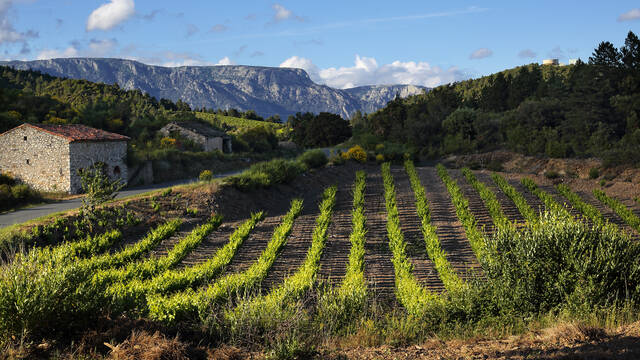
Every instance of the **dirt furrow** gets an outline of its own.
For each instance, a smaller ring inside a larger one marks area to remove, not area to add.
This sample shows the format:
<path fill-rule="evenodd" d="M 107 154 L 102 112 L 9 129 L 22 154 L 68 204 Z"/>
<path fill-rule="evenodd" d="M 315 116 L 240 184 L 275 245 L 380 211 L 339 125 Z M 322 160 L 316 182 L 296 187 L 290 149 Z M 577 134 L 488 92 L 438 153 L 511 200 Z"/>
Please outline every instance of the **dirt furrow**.
<path fill-rule="evenodd" d="M 435 268 L 433 263 L 429 258 L 426 252 L 426 246 L 421 228 L 421 220 L 417 213 L 415 198 L 408 175 L 403 167 L 397 167 L 392 169 L 396 187 L 396 197 L 401 228 L 407 245 L 407 255 L 414 268 L 412 273 L 416 279 L 430 290 L 436 292 L 440 292 L 444 290 L 444 286 Z"/>
<path fill-rule="evenodd" d="M 365 276 L 368 282 L 369 289 L 373 291 L 375 299 L 379 301 L 383 304 L 395 304 L 395 298 L 394 294 L 395 284 L 395 276 L 387 236 L 386 223 L 387 219 L 384 195 L 384 190 L 381 173 L 379 167 L 372 166 L 367 168 L 367 185 L 365 191 L 365 215 L 367 219 L 367 230 L 365 246 Z"/>
<path fill-rule="evenodd" d="M 432 223 L 436 228 L 436 233 L 449 262 L 459 275 L 464 279 L 468 279 L 471 274 L 480 270 L 480 266 L 472 250 L 468 241 L 462 224 L 457 217 L 455 209 L 445 185 L 439 177 L 434 167 L 428 167 L 424 168 L 417 168 L 420 179 L 426 191 L 426 195 L 431 211 Z"/>
<path fill-rule="evenodd" d="M 564 206 L 568 211 L 576 220 L 580 220 L 592 225 L 592 222 L 588 219 L 577 209 L 573 207 L 569 200 L 559 193 L 555 187 L 550 185 L 542 185 L 538 184 L 539 188 L 549 194 L 555 199 L 557 203 Z"/>
<path fill-rule="evenodd" d="M 602 214 L 605 219 L 611 223 L 616 225 L 622 230 L 627 233 L 633 238 L 640 241 L 640 234 L 628 225 L 616 212 L 606 205 L 600 201 L 590 192 L 582 192 L 576 192 L 585 202 L 595 207 Z"/>
<path fill-rule="evenodd" d="M 263 281 L 261 285 L 261 290 L 265 295 L 272 288 L 282 282 L 288 276 L 295 272 L 304 261 L 307 252 L 311 244 L 313 230 L 315 226 L 315 220 L 319 213 L 317 207 L 317 202 L 309 202 L 305 201 L 305 206 L 301 215 L 295 221 L 291 232 L 284 247 L 274 262 L 267 276 Z"/>
<path fill-rule="evenodd" d="M 525 188 L 520 181 L 520 177 L 515 178 L 511 178 L 507 177 L 508 183 L 514 187 L 525 199 L 526 201 L 533 210 L 536 215 L 538 215 L 545 210 L 545 206 L 540 199 Z"/>
<path fill-rule="evenodd" d="M 524 218 L 513 201 L 503 192 L 500 189 L 495 183 L 488 172 L 475 172 L 476 177 L 480 181 L 492 191 L 496 196 L 499 202 L 504 213 L 510 221 L 520 223 L 524 223 L 525 219 Z"/>
<path fill-rule="evenodd" d="M 167 255 L 170 250 L 181 240 L 185 237 L 198 226 L 203 224 L 202 219 L 192 218 L 187 218 L 176 232 L 170 237 L 163 240 L 153 249 L 149 253 L 146 257 L 154 257 L 158 258 Z"/>
<path fill-rule="evenodd" d="M 351 248 L 350 237 L 352 225 L 352 219 L 351 215 L 353 199 L 353 183 L 355 180 L 355 171 L 351 179 L 345 179 L 345 182 L 338 187 L 338 191 L 336 195 L 336 202 L 331 223 L 327 231 L 327 238 L 321 261 L 318 277 L 319 281 L 325 281 L 333 285 L 339 283 L 344 277 L 349 259 L 349 253 Z"/>
<path fill-rule="evenodd" d="M 484 202 L 479 194 L 467 180 L 460 170 L 451 169 L 449 172 L 454 180 L 457 182 L 464 195 L 469 200 L 469 207 L 477 222 L 478 227 L 484 231 L 485 233 L 490 235 L 495 232 L 495 226 L 492 218 Z"/>
<path fill-rule="evenodd" d="M 236 254 L 227 268 L 226 273 L 234 273 L 246 270 L 252 263 L 256 261 L 270 240 L 275 229 L 281 222 L 282 218 L 287 210 L 274 216 L 268 216 L 262 221 L 257 224 L 248 239 L 247 238 L 238 249 Z"/>
<path fill-rule="evenodd" d="M 179 267 L 192 266 L 206 261 L 213 257 L 218 250 L 228 242 L 230 236 L 244 221 L 238 221 L 230 223 L 222 223 L 218 229 L 207 236 L 196 249 L 187 255 L 180 264 Z"/>

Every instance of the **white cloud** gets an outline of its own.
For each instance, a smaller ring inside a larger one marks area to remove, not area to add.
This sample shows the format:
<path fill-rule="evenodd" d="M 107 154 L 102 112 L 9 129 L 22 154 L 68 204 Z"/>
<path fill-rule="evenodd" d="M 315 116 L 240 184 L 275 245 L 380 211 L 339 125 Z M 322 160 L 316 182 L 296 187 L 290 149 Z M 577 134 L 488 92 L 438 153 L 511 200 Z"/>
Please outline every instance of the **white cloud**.
<path fill-rule="evenodd" d="M 47 49 L 43 50 L 38 53 L 37 58 L 39 60 L 58 58 L 62 58 L 79 57 L 79 51 L 75 47 L 71 46 L 63 50 L 53 49 Z"/>
<path fill-rule="evenodd" d="M 618 22 L 627 21 L 631 21 L 640 19 L 640 8 L 634 8 L 622 14 L 617 18 Z"/>
<path fill-rule="evenodd" d="M 480 48 L 471 53 L 472 54 L 468 57 L 473 60 L 477 59 L 481 59 L 489 57 L 494 53 L 489 49 L 487 48 Z"/>
<path fill-rule="evenodd" d="M 530 49 L 524 49 L 518 53 L 518 56 L 521 58 L 534 58 L 538 55 L 535 52 Z"/>
<path fill-rule="evenodd" d="M 17 43 L 22 42 L 24 47 L 29 47 L 25 43 L 29 38 L 33 38 L 38 37 L 38 33 L 31 30 L 24 32 L 19 32 L 14 29 L 9 12 L 13 4 L 13 0 L 0 0 L 0 44 L 5 43 Z"/>
<path fill-rule="evenodd" d="M 279 4 L 275 3 L 275 4 L 271 5 L 275 12 L 273 19 L 276 22 L 288 19 L 293 15 L 292 11 Z"/>
<path fill-rule="evenodd" d="M 356 55 L 353 67 L 347 67 L 320 69 L 309 59 L 295 56 L 285 60 L 279 67 L 291 67 L 305 69 L 313 81 L 333 87 L 345 89 L 358 86 L 369 85 L 396 84 L 410 84 L 431 87 L 464 79 L 464 75 L 456 66 L 445 70 L 437 66 L 432 66 L 426 62 L 407 62 L 395 61 L 389 64 L 379 65 L 375 59 Z"/>
<path fill-rule="evenodd" d="M 282 5 L 277 3 L 273 3 L 272 7 L 274 11 L 274 14 L 271 21 L 273 23 L 277 23 L 285 20 L 294 19 L 300 21 L 300 22 L 305 21 L 303 17 L 295 15 L 292 11 L 286 8 Z"/>
<path fill-rule="evenodd" d="M 109 30 L 126 20 L 135 13 L 135 5 L 133 0 L 109 0 L 109 3 L 100 6 L 90 14 L 87 21 L 86 30 L 89 31 L 98 29 L 103 30 Z"/>
<path fill-rule="evenodd" d="M 235 65 L 237 64 L 233 61 L 227 56 L 219 60 L 215 65 Z"/>

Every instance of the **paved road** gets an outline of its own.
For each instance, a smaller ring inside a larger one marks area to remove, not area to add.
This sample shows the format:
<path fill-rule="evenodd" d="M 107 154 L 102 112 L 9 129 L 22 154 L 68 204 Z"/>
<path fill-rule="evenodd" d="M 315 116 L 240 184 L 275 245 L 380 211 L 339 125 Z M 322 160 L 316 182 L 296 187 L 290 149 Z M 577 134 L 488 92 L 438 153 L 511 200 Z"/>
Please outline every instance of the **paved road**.
<path fill-rule="evenodd" d="M 23 209 L 0 215 L 0 228 L 15 224 L 21 223 L 54 213 L 70 210 L 78 208 L 82 205 L 82 198 L 76 198 L 76 199 L 61 201 Z M 191 183 L 197 181 L 197 179 L 188 179 L 156 184 L 133 188 L 122 191 L 118 194 L 117 199 L 127 197 L 144 193 L 149 191 L 178 185 Z M 233 175 L 241 171 L 235 171 L 216 175 L 217 178 Z"/>

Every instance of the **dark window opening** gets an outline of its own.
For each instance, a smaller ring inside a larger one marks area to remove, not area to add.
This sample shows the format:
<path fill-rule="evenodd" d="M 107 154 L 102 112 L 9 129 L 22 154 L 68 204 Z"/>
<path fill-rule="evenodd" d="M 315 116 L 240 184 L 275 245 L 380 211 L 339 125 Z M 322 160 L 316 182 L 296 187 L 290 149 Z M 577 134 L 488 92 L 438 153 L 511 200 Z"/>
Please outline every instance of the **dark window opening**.
<path fill-rule="evenodd" d="M 28 159 L 26 159 L 26 164 L 29 165 L 30 164 L 30 160 Z"/>
<path fill-rule="evenodd" d="M 114 169 L 114 174 L 119 176 L 121 172 L 121 171 L 119 167 L 120 166 L 115 166 Z"/>
<path fill-rule="evenodd" d="M 25 141 L 27 141 L 27 136 L 24 136 L 23 139 Z"/>

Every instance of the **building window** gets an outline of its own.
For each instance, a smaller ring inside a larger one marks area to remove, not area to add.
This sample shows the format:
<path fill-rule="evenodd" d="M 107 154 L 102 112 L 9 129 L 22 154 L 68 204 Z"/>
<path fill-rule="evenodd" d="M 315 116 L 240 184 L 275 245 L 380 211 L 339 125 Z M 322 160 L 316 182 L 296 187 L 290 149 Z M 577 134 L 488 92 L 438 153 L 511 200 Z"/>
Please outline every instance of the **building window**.
<path fill-rule="evenodd" d="M 29 165 L 30 164 L 30 160 L 28 159 L 26 159 L 26 164 Z"/>
<path fill-rule="evenodd" d="M 24 136 L 23 139 L 25 141 L 27 141 L 27 136 Z"/>
<path fill-rule="evenodd" d="M 114 169 L 114 175 L 119 176 L 120 176 L 121 171 L 119 167 L 120 166 L 115 166 Z"/>

